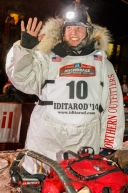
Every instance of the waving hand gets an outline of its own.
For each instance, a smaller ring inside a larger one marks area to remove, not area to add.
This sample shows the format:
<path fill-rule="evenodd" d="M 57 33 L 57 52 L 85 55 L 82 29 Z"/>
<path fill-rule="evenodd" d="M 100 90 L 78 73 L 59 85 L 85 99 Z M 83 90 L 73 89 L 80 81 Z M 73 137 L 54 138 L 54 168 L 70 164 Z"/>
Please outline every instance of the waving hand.
<path fill-rule="evenodd" d="M 37 23 L 37 18 L 35 17 L 32 21 L 32 18 L 29 18 L 26 28 L 25 29 L 24 21 L 21 21 L 21 46 L 26 48 L 31 49 L 36 46 L 39 42 L 40 41 L 41 41 L 44 36 L 44 34 L 42 34 L 38 36 L 40 30 L 42 26 L 42 21 L 39 21 L 39 23 Z"/>

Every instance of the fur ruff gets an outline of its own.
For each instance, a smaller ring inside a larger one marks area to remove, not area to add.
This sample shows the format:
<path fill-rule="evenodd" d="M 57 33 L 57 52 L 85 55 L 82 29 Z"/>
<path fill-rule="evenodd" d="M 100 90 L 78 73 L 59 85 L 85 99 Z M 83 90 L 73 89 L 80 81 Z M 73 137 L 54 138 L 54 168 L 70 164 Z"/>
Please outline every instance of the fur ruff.
<path fill-rule="evenodd" d="M 62 42 L 62 30 L 64 22 L 62 19 L 58 18 L 54 19 L 55 18 L 50 18 L 45 24 L 42 29 L 41 28 L 40 34 L 45 34 L 45 35 L 41 41 L 37 46 L 36 48 L 41 52 L 47 54 L 49 54 L 54 47 L 56 45 L 61 42 Z M 93 29 L 91 34 L 89 40 L 94 39 L 95 41 L 94 49 L 97 50 L 102 50 L 106 52 L 107 54 L 108 50 L 108 43 L 112 41 L 111 35 L 109 31 L 109 30 L 100 26 L 93 24 L 92 25 Z"/>

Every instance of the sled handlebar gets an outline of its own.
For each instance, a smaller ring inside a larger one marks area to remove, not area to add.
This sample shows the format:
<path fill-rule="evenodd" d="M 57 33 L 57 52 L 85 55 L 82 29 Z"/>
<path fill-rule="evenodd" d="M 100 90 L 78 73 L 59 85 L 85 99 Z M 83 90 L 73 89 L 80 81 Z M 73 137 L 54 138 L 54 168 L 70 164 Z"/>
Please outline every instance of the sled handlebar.
<path fill-rule="evenodd" d="M 10 174 L 14 173 L 13 172 L 13 168 L 17 166 L 22 158 L 26 155 L 36 159 L 41 162 L 51 167 L 56 173 L 61 181 L 64 185 L 64 187 L 67 193 L 77 193 L 73 186 L 72 187 L 71 181 L 66 174 L 62 167 L 55 161 L 47 157 L 36 152 L 27 150 L 24 150 L 18 154 L 16 158 L 12 164 L 12 166 L 10 168 Z"/>

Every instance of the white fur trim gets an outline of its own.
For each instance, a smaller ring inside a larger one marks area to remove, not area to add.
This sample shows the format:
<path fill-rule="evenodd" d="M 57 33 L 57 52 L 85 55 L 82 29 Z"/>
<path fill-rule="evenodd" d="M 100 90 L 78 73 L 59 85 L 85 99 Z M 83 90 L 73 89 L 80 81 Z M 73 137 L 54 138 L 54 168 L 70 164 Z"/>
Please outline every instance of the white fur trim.
<path fill-rule="evenodd" d="M 45 35 L 41 41 L 36 47 L 37 50 L 46 54 L 49 54 L 54 47 L 56 45 L 60 42 L 62 41 L 62 30 L 64 21 L 62 19 L 58 18 L 54 19 L 55 18 L 50 18 L 45 24 L 40 32 L 40 34 L 45 34 Z M 92 24 L 93 28 L 92 34 L 90 36 L 89 40 L 94 39 L 96 40 L 95 45 L 95 50 L 102 50 L 106 52 L 108 51 L 108 43 L 111 42 L 112 39 L 110 33 L 107 29 L 94 24 Z"/>

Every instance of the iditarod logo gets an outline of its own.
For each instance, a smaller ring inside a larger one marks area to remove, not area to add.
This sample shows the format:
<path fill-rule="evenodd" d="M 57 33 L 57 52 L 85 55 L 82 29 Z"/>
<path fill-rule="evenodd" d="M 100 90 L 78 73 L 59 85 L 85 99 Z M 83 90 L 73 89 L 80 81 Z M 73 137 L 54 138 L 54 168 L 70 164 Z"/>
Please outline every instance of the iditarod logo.
<path fill-rule="evenodd" d="M 72 64 L 64 66 L 60 68 L 59 76 L 70 77 L 86 77 L 95 76 L 96 72 L 95 74 L 95 67 L 93 66 L 88 65 L 79 63 L 74 63 L 76 64 Z"/>

